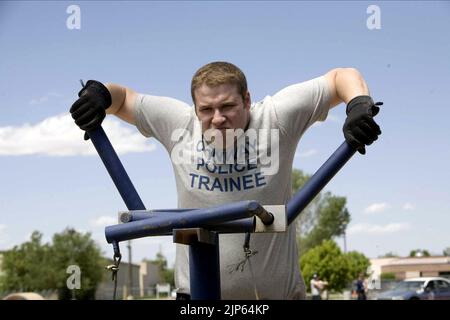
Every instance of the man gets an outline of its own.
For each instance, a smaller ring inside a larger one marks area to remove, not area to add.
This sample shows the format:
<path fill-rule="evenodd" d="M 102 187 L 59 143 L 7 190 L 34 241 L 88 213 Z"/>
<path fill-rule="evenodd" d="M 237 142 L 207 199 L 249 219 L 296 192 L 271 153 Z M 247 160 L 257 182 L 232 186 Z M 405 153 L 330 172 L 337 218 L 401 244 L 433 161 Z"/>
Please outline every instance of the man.
<path fill-rule="evenodd" d="M 317 274 L 314 274 L 313 277 L 310 282 L 310 288 L 312 296 L 312 300 L 321 300 L 320 290 L 319 281 Z"/>
<path fill-rule="evenodd" d="M 312 80 L 290 86 L 252 105 L 245 76 L 239 68 L 228 62 L 214 62 L 204 66 L 197 71 L 192 79 L 191 90 L 194 107 L 176 99 L 139 94 L 129 88 L 113 84 L 104 85 L 95 81 L 88 81 L 70 110 L 77 126 L 88 132 L 100 125 L 107 112 L 135 125 L 144 136 L 153 137 L 162 143 L 171 156 L 176 179 L 179 208 L 193 208 L 206 207 L 244 200 L 257 200 L 263 205 L 285 205 L 291 196 L 291 176 L 292 164 L 298 141 L 307 128 L 317 121 L 324 121 L 330 108 L 342 102 L 346 102 L 348 116 L 344 125 L 344 135 L 346 140 L 361 153 L 365 153 L 364 145 L 370 145 L 381 132 L 373 117 L 377 111 L 364 80 L 357 70 L 341 68 L 331 70 L 325 75 Z M 244 234 L 222 234 L 219 241 L 221 268 L 221 299 L 301 299 L 305 297 L 305 286 L 299 270 L 295 228 L 292 223 L 286 233 L 270 234 L 251 234 L 249 245 L 254 254 L 249 258 L 251 263 L 245 263 Z M 175 282 L 180 298 L 189 298 L 188 247 L 177 243 Z"/>
<path fill-rule="evenodd" d="M 364 278 L 364 274 L 359 274 L 359 276 L 356 282 L 356 286 L 357 300 L 367 300 L 366 292 L 367 288 Z"/>
<path fill-rule="evenodd" d="M 312 296 L 312 300 L 322 300 L 322 295 L 325 288 L 328 284 L 328 282 L 324 281 L 321 280 L 317 274 L 314 274 L 313 277 L 310 282 L 310 287 Z"/>

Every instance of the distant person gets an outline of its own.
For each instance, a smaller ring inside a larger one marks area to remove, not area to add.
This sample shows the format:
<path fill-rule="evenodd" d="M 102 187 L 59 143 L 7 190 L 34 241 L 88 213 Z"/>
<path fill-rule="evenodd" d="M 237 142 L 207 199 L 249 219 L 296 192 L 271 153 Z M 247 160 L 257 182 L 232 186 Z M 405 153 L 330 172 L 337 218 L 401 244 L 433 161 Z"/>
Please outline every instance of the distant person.
<path fill-rule="evenodd" d="M 322 300 L 322 294 L 325 288 L 328 284 L 328 282 L 324 281 L 321 280 L 317 274 L 314 274 L 313 277 L 310 282 L 312 296 L 312 300 Z"/>
<path fill-rule="evenodd" d="M 364 279 L 364 275 L 362 274 L 360 274 L 356 282 L 356 286 L 355 290 L 357 295 L 357 300 L 367 300 L 366 291 L 367 290 L 366 285 Z"/>

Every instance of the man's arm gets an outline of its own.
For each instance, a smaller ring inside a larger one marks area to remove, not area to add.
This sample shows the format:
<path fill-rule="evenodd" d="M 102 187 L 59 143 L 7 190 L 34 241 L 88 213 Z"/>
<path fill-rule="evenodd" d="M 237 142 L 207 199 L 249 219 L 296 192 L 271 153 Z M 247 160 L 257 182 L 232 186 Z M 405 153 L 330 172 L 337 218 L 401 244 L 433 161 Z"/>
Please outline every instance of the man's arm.
<path fill-rule="evenodd" d="M 330 108 L 331 108 L 343 102 L 347 104 L 355 97 L 363 95 L 370 95 L 368 87 L 362 76 L 358 70 L 353 68 L 337 68 L 331 70 L 325 74 L 325 78 L 326 78 L 330 88 L 331 95 L 331 99 Z"/>
<path fill-rule="evenodd" d="M 331 108 L 343 102 L 346 104 L 346 111 L 347 117 L 343 127 L 344 137 L 348 143 L 362 154 L 365 154 L 365 145 L 370 145 L 376 140 L 381 133 L 380 127 L 376 123 L 373 118 L 378 112 L 380 103 L 375 104 L 370 95 L 368 87 L 358 70 L 351 68 L 338 68 L 328 72 L 325 76 L 329 85 L 331 94 L 330 107 Z"/>
<path fill-rule="evenodd" d="M 112 114 L 131 124 L 135 125 L 134 107 L 137 96 L 137 93 L 133 90 L 129 88 L 112 83 L 108 83 L 104 86 L 106 86 L 112 97 L 111 101 L 112 101 L 111 105 L 106 111 L 107 114 Z"/>
<path fill-rule="evenodd" d="M 100 126 L 106 115 L 106 113 L 113 114 L 130 123 L 135 125 L 134 108 L 134 104 L 137 97 L 137 93 L 130 89 L 116 84 L 109 84 L 106 86 L 98 81 L 88 80 L 78 94 L 78 99 L 72 105 L 70 109 L 71 116 L 75 120 L 75 124 L 85 131 L 84 139 L 88 141 L 89 137 L 87 132 L 95 129 Z"/>

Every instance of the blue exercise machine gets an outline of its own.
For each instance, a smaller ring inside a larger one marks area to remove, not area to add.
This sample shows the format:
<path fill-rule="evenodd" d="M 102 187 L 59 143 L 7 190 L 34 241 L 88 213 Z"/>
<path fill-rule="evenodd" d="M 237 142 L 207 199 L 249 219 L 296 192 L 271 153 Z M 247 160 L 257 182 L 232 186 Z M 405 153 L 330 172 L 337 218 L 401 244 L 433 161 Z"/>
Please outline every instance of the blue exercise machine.
<path fill-rule="evenodd" d="M 105 227 L 105 234 L 107 242 L 113 244 L 115 264 L 110 269 L 117 272 L 121 257 L 119 242 L 149 236 L 173 235 L 174 242 L 189 245 L 189 263 L 191 298 L 195 300 L 217 300 L 221 298 L 220 290 L 219 233 L 283 232 L 291 223 L 356 152 L 347 142 L 342 143 L 339 147 L 306 183 L 303 188 L 296 193 L 286 205 L 276 206 L 262 206 L 256 201 L 243 201 L 207 208 L 195 209 L 180 209 L 146 210 L 145 206 L 137 192 L 102 127 L 88 132 L 89 136 L 129 211 L 120 214 L 120 224 Z"/>

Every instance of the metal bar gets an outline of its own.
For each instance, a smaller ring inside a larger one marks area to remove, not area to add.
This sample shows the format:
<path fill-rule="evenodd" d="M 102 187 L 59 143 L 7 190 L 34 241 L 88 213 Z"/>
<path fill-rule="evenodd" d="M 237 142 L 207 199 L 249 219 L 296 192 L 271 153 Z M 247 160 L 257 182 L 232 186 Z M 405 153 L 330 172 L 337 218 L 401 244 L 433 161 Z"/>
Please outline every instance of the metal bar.
<path fill-rule="evenodd" d="M 137 211 L 121 212 L 119 218 L 120 222 L 123 223 L 128 223 L 133 221 L 142 220 L 154 217 L 154 216 L 162 214 L 178 214 L 181 212 L 191 211 L 197 209 L 173 209 L 171 210 L 141 210 Z"/>
<path fill-rule="evenodd" d="M 224 222 L 217 225 L 214 225 L 210 227 L 206 226 L 202 226 L 207 228 L 212 231 L 223 234 L 226 233 L 251 233 L 255 232 L 256 224 L 256 219 L 252 217 L 252 218 L 239 219 L 237 220 Z"/>
<path fill-rule="evenodd" d="M 145 206 L 137 192 L 119 158 L 102 127 L 100 125 L 97 129 L 87 132 L 107 170 L 122 198 L 129 210 L 145 210 Z M 128 294 L 132 294 L 132 270 L 131 265 L 132 261 L 131 252 L 131 241 L 129 241 L 127 246 L 129 251 L 128 277 Z"/>
<path fill-rule="evenodd" d="M 245 218 L 236 220 L 224 222 L 217 224 L 210 224 L 206 223 L 202 225 L 197 226 L 203 228 L 220 233 L 239 233 L 254 232 L 256 222 L 254 218 Z M 177 211 L 172 212 L 168 211 L 139 211 L 123 212 L 120 217 L 120 221 L 123 223 L 127 223 L 140 220 L 151 219 L 157 215 L 161 215 L 162 214 L 166 215 L 168 214 L 177 215 L 181 212 L 186 211 L 196 211 L 189 208 L 189 210 Z M 159 235 L 171 235 L 173 232 L 168 232 Z"/>
<path fill-rule="evenodd" d="M 204 243 L 200 242 L 195 242 L 189 246 L 189 259 L 190 265 L 189 269 L 190 275 L 190 292 L 192 300 L 221 300 L 220 271 L 219 248 L 219 236 L 215 233 L 215 244 Z"/>
<path fill-rule="evenodd" d="M 306 183 L 292 198 L 287 205 L 288 224 L 291 224 L 302 211 L 334 176 L 357 151 L 346 142 L 344 142 L 317 171 Z"/>
<path fill-rule="evenodd" d="M 105 227 L 105 235 L 108 243 L 115 241 L 119 242 L 121 241 L 155 235 L 170 234 L 173 229 L 193 228 L 203 225 L 213 225 L 228 221 L 252 217 L 261 207 L 259 203 L 255 201 L 242 201 L 234 203 L 228 204 L 215 207 L 205 208 L 190 211 L 180 212 L 176 214 L 161 214 L 151 218 L 117 225 L 109 226 Z"/>
<path fill-rule="evenodd" d="M 102 127 L 98 127 L 97 129 L 87 132 L 105 166 L 114 183 L 127 207 L 130 210 L 145 210 L 145 207 L 129 177 Z"/>

